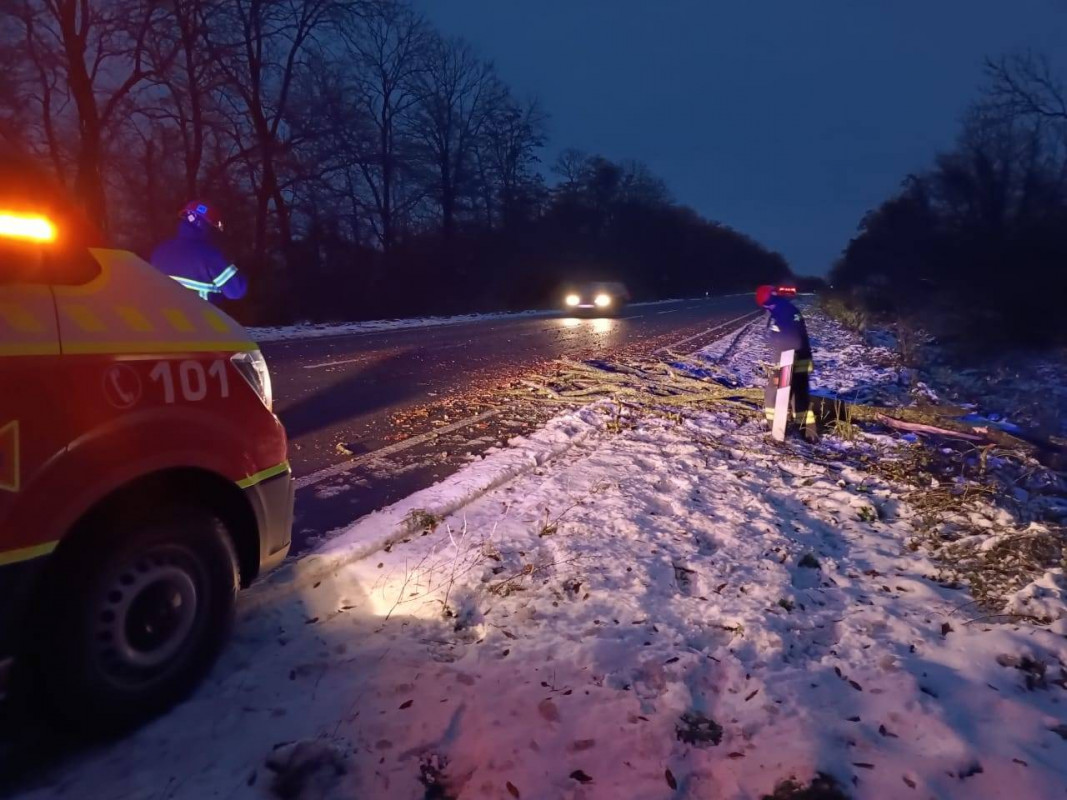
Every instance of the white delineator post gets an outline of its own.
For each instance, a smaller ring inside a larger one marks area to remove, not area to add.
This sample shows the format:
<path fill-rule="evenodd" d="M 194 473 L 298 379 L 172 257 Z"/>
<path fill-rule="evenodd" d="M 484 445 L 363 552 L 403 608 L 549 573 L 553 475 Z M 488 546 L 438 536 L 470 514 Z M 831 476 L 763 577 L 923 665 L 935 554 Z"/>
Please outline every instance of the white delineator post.
<path fill-rule="evenodd" d="M 784 441 L 788 418 L 791 388 L 791 381 L 795 352 L 794 350 L 788 350 L 781 353 L 778 375 L 773 424 L 772 425 L 772 435 L 775 440 L 780 442 Z"/>

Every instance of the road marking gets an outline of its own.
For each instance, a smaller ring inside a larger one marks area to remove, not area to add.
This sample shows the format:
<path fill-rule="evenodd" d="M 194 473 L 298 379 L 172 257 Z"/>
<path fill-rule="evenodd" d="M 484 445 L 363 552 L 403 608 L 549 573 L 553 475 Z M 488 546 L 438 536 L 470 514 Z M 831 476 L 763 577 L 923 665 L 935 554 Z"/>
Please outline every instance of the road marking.
<path fill-rule="evenodd" d="M 668 310 L 656 312 L 658 316 L 659 315 L 663 315 L 665 314 L 676 313 L 679 309 L 670 309 L 672 310 Z"/>
<path fill-rule="evenodd" d="M 701 332 L 685 338 L 668 346 L 662 347 L 654 351 L 654 355 L 666 352 L 672 351 L 688 342 L 729 326 L 747 318 L 754 318 L 763 312 L 759 311 L 753 311 L 742 315 L 738 317 L 710 328 Z"/>
<path fill-rule="evenodd" d="M 505 408 L 495 408 L 450 424 L 378 449 L 348 461 L 328 467 L 295 480 L 294 485 L 297 490 L 311 486 L 330 478 L 345 474 L 372 460 L 399 453 L 440 436 L 499 415 Z"/>
<path fill-rule="evenodd" d="M 368 355 L 363 355 L 363 356 L 355 358 L 331 361 L 307 365 L 303 365 L 303 369 L 314 369 L 360 362 L 366 361 L 372 357 Z"/>
<path fill-rule="evenodd" d="M 405 349 L 401 349 L 382 351 L 373 351 L 358 357 L 321 362 L 313 364 L 301 365 L 304 370 L 316 369 L 372 361 L 383 352 L 395 353 L 397 355 L 406 355 L 422 351 L 439 351 L 470 346 L 470 341 L 448 344 L 444 344 L 436 347 L 427 345 L 412 346 Z"/>

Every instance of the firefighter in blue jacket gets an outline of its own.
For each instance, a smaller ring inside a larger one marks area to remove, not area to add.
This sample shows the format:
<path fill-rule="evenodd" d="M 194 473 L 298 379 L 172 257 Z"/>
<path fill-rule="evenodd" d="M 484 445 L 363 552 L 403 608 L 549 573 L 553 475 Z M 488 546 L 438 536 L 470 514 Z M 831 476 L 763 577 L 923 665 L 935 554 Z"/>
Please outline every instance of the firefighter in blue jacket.
<path fill-rule="evenodd" d="M 810 407 L 809 380 L 813 367 L 811 347 L 803 317 L 795 305 L 779 295 L 773 287 L 765 285 L 756 290 L 756 303 L 769 312 L 767 327 L 768 358 L 772 365 L 779 365 L 783 351 L 794 350 L 794 357 L 790 385 L 794 422 L 803 428 L 805 438 L 812 442 L 817 438 L 815 414 Z M 775 403 L 778 386 L 778 370 L 774 369 L 770 375 L 765 392 L 765 414 L 768 422 L 774 421 Z"/>
<path fill-rule="evenodd" d="M 193 201 L 181 211 L 177 235 L 155 247 L 150 260 L 154 267 L 211 302 L 217 303 L 222 298 L 233 300 L 241 299 L 247 292 L 247 281 L 225 257 L 212 240 L 213 233 L 222 231 L 222 221 L 214 208 L 205 203 Z"/>

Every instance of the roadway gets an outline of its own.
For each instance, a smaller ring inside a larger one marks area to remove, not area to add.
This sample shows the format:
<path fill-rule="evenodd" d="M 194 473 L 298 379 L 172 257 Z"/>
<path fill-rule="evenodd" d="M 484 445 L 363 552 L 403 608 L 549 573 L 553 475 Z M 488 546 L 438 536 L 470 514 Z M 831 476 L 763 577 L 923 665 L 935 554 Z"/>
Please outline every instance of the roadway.
<path fill-rule="evenodd" d="M 506 401 L 498 390 L 557 358 L 586 359 L 622 355 L 644 356 L 666 347 L 687 353 L 747 321 L 755 310 L 749 295 L 629 306 L 616 318 L 581 319 L 562 316 L 523 316 L 381 332 L 351 334 L 265 343 L 262 347 L 271 370 L 276 410 L 285 424 L 291 439 L 291 461 L 298 484 L 293 554 L 301 554 L 348 522 L 435 482 L 486 450 L 541 422 L 525 413 L 513 416 L 500 412 Z"/>

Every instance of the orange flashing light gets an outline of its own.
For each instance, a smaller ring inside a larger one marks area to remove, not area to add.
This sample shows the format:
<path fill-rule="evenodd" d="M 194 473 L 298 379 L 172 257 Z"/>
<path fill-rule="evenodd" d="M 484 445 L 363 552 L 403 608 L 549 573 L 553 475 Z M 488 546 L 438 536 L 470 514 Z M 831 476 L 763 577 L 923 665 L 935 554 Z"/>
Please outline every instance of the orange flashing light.
<path fill-rule="evenodd" d="M 57 228 L 48 218 L 39 215 L 25 214 L 8 211 L 0 211 L 0 238 L 16 239 L 26 241 L 42 243 L 54 242 L 57 237 Z"/>

